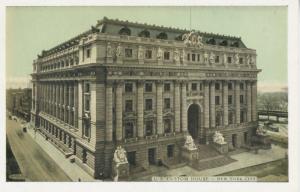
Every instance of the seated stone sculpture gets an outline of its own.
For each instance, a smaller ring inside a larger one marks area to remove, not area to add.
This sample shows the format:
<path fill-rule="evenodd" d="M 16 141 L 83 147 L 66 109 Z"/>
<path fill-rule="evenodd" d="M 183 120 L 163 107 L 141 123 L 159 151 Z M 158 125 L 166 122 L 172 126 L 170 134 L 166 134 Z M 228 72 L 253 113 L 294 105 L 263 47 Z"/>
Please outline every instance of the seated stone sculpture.
<path fill-rule="evenodd" d="M 189 150 L 193 150 L 197 149 L 197 148 L 192 137 L 193 136 L 187 135 L 186 138 L 185 145 L 183 146 Z"/>
<path fill-rule="evenodd" d="M 216 131 L 213 137 L 213 139 L 214 143 L 221 144 L 226 144 L 225 140 L 223 136 L 223 134 L 218 131 Z"/>
<path fill-rule="evenodd" d="M 126 151 L 120 146 L 118 146 L 114 153 L 114 157 L 113 160 L 117 165 L 118 166 L 120 164 L 124 163 L 128 163 L 126 155 Z"/>
<path fill-rule="evenodd" d="M 262 128 L 264 127 L 258 126 L 257 131 L 256 129 L 256 134 L 262 136 L 266 135 L 266 131 Z"/>

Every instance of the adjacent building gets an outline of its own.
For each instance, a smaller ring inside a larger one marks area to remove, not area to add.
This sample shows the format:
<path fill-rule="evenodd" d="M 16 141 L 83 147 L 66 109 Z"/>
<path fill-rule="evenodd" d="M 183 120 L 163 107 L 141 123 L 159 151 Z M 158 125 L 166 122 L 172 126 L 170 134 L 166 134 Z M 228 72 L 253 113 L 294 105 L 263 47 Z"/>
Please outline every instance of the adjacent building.
<path fill-rule="evenodd" d="M 191 31 L 174 28 L 109 19 L 105 17 L 89 30 L 51 49 L 42 52 L 33 63 L 32 81 L 33 85 L 31 119 L 32 124 L 50 141 L 68 156 L 72 156 L 77 164 L 96 177 L 103 174 L 109 176 L 111 172 L 111 164 L 115 148 L 120 145 L 127 151 L 127 158 L 132 172 L 139 170 L 145 170 L 152 165 L 173 163 L 180 162 L 181 148 L 184 142 L 184 136 L 189 133 L 200 146 L 212 144 L 212 135 L 219 130 L 224 136 L 230 150 L 234 150 L 242 146 L 249 145 L 251 137 L 255 132 L 257 125 L 256 99 L 257 95 L 257 75 L 259 71 L 256 67 L 256 51 L 246 47 L 241 38 L 197 31 Z"/>
<path fill-rule="evenodd" d="M 32 100 L 31 102 L 32 90 L 29 88 L 25 88 L 23 89 L 10 89 L 6 90 L 6 106 L 7 110 L 13 114 L 26 120 L 26 121 L 30 121 L 31 107 Z"/>

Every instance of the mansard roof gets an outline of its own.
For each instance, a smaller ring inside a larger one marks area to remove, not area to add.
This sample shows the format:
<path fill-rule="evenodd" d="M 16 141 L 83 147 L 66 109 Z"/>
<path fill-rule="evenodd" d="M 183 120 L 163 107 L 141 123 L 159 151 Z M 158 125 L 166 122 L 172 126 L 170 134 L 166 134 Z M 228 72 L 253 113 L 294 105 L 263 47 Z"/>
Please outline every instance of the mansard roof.
<path fill-rule="evenodd" d="M 153 24 L 153 25 L 145 23 L 144 24 L 140 23 L 127 21 L 116 19 L 110 19 L 106 17 L 102 19 L 97 21 L 97 25 L 90 27 L 92 28 L 48 50 L 47 51 L 43 50 L 41 55 L 37 57 L 41 57 L 52 54 L 54 52 L 79 44 L 79 40 L 84 37 L 92 33 L 104 33 L 114 35 L 126 35 L 137 36 L 141 36 L 147 34 L 146 38 L 147 37 L 154 38 L 159 38 L 171 40 L 175 40 L 182 41 L 181 36 L 186 33 L 190 32 L 190 30 L 170 27 L 160 26 Z M 247 48 L 243 42 L 242 43 L 241 37 L 237 37 L 233 36 L 202 32 L 200 31 L 196 31 L 199 35 L 203 37 L 203 42 L 206 44 L 234 47 Z"/>

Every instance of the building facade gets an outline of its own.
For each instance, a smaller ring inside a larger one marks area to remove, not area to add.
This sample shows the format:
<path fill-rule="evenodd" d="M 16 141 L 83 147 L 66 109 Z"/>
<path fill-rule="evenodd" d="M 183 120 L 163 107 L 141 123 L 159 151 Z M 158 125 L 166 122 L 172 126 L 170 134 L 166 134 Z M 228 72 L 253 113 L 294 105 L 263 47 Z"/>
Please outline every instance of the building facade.
<path fill-rule="evenodd" d="M 71 155 L 80 166 L 97 178 L 101 173 L 107 176 L 111 174 L 111 164 L 115 147 L 122 146 L 127 152 L 127 158 L 131 167 L 131 171 L 147 169 L 151 165 L 159 163 L 167 164 L 173 162 L 180 162 L 181 147 L 184 143 L 184 136 L 189 133 L 196 142 L 202 145 L 210 145 L 215 131 L 220 131 L 224 136 L 230 151 L 249 144 L 251 136 L 255 133 L 257 122 L 256 102 L 257 92 L 257 75 L 259 71 L 256 67 L 256 51 L 245 46 L 240 38 L 209 33 L 205 33 L 103 18 L 89 30 L 47 51 L 43 51 L 33 63 L 32 84 L 33 82 L 31 121 L 47 139 L 54 143 L 67 155 Z"/>
<path fill-rule="evenodd" d="M 32 104 L 31 100 L 32 94 L 32 90 L 29 88 L 25 88 L 23 89 L 10 89 L 6 90 L 6 106 L 7 110 L 11 112 L 12 114 L 22 118 L 29 122 L 30 121 L 31 113 L 31 104 Z"/>

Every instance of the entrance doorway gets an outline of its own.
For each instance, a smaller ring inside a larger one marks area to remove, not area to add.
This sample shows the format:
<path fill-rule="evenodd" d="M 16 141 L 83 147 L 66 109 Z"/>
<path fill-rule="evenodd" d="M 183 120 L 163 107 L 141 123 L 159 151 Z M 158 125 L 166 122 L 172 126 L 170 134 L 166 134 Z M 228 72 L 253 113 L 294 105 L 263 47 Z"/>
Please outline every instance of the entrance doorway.
<path fill-rule="evenodd" d="M 232 145 L 235 149 L 237 146 L 237 136 L 238 135 L 234 134 L 232 136 Z"/>
<path fill-rule="evenodd" d="M 152 165 L 156 164 L 155 160 L 156 150 L 155 148 L 151 148 L 149 149 L 148 150 L 148 161 L 150 165 Z"/>
<path fill-rule="evenodd" d="M 197 104 L 193 104 L 189 107 L 188 112 L 188 129 L 189 133 L 192 137 L 194 140 L 198 138 L 198 128 L 200 124 L 199 107 Z"/>
<path fill-rule="evenodd" d="M 133 152 L 128 152 L 127 155 L 128 163 L 133 166 L 137 165 L 136 164 L 136 151 L 131 151 Z"/>

